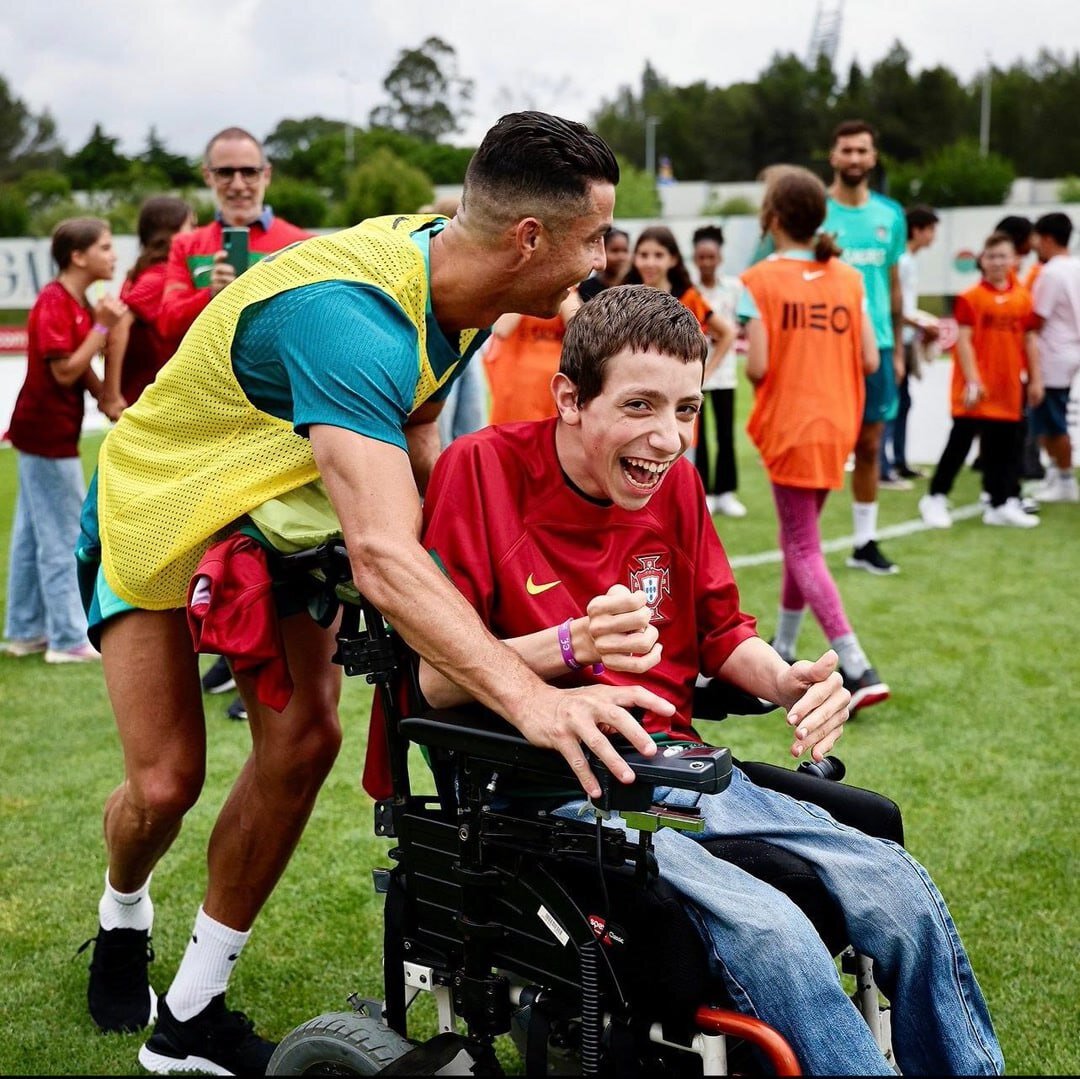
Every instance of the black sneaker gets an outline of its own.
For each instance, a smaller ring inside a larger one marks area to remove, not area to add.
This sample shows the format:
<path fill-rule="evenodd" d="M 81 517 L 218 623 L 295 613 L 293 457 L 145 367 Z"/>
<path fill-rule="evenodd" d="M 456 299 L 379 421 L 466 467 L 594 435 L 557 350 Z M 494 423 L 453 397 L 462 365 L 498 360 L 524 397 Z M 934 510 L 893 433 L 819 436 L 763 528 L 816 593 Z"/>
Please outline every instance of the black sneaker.
<path fill-rule="evenodd" d="M 889 687 L 880 678 L 874 668 L 868 667 L 858 678 L 850 678 L 846 672 L 841 671 L 843 679 L 843 685 L 851 693 L 850 714 L 854 715 L 859 710 L 887 700 L 890 694 Z"/>
<path fill-rule="evenodd" d="M 220 656 L 202 677 L 201 683 L 204 692 L 212 694 L 224 693 L 235 689 L 236 683 L 225 657 Z"/>
<path fill-rule="evenodd" d="M 223 992 L 212 999 L 202 1012 L 183 1022 L 178 1021 L 170 1012 L 165 998 L 160 999 L 158 1019 L 153 1033 L 139 1051 L 138 1058 L 141 1065 L 153 1074 L 166 1075 L 175 1072 L 197 1072 L 214 1075 L 264 1075 L 277 1044 L 255 1034 L 252 1022 L 241 1012 L 226 1009 Z"/>
<path fill-rule="evenodd" d="M 238 695 L 229 706 L 227 710 L 227 715 L 229 719 L 243 721 L 248 719 L 248 712 L 242 698 Z"/>
<path fill-rule="evenodd" d="M 899 567 L 882 554 L 875 540 L 871 540 L 862 546 L 854 549 L 852 556 L 848 558 L 846 563 L 848 567 L 863 569 L 874 574 L 882 575 L 891 574 L 899 572 Z"/>
<path fill-rule="evenodd" d="M 130 929 L 105 930 L 99 927 L 97 936 L 85 942 L 79 949 L 79 954 L 94 944 L 88 987 L 88 1003 L 91 1017 L 102 1032 L 130 1032 L 145 1028 L 157 1015 L 157 998 L 149 984 L 148 965 L 154 958 L 149 932 Z"/>

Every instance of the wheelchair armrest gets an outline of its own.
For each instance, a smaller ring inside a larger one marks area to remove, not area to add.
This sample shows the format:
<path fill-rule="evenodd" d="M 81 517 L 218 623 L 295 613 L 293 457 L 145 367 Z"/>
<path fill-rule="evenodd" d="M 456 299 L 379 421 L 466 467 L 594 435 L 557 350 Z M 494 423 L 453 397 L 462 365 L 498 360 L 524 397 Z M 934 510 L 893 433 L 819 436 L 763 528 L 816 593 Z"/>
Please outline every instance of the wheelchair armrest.
<path fill-rule="evenodd" d="M 576 785 L 577 778 L 566 760 L 557 751 L 534 746 L 506 721 L 489 710 L 477 708 L 435 710 L 422 717 L 407 717 L 400 722 L 401 733 L 414 742 L 433 748 L 451 750 L 482 760 Z M 703 747 L 661 750 L 652 759 L 634 751 L 624 739 L 612 738 L 612 742 L 638 777 L 634 785 L 621 785 L 598 759 L 590 758 L 590 765 L 605 790 L 628 786 L 667 786 L 704 793 L 719 793 L 729 785 L 731 773 L 731 757 L 728 749 Z"/>
<path fill-rule="evenodd" d="M 766 702 L 720 678 L 711 678 L 703 683 L 699 681 L 694 690 L 692 715 L 696 718 L 703 720 L 720 720 L 729 715 L 761 715 L 775 710 L 779 706 L 770 702 Z"/>
<path fill-rule="evenodd" d="M 739 761 L 738 765 L 753 782 L 761 786 L 819 806 L 841 823 L 875 837 L 888 839 L 903 846 L 904 838 L 901 812 L 896 803 L 876 792 L 765 763 Z"/>

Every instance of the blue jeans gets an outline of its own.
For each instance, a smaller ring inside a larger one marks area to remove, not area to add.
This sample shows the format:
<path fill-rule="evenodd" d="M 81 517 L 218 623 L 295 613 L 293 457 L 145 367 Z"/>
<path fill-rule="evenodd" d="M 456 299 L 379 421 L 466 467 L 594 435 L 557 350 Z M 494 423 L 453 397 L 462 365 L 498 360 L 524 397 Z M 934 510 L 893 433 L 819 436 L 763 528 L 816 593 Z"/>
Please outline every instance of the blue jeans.
<path fill-rule="evenodd" d="M 79 521 L 85 486 L 80 458 L 46 458 L 17 451 L 18 486 L 11 542 L 5 625 L 5 636 L 9 639 L 29 640 L 45 637 L 52 650 L 68 650 L 86 642 L 86 620 L 79 596 L 74 551 L 79 532 Z"/>
<path fill-rule="evenodd" d="M 487 425 L 487 386 L 480 359 L 474 357 L 465 367 L 461 374 L 453 383 L 438 419 L 438 426 L 442 445 L 446 446 L 457 437 L 479 430 Z"/>
<path fill-rule="evenodd" d="M 710 967 L 727 988 L 737 1009 L 773 1025 L 791 1044 L 806 1073 L 832 1075 L 893 1075 L 864 1021 L 844 991 L 833 960 L 810 921 L 785 895 L 740 869 L 707 853 L 699 842 L 720 836 L 761 838 L 807 859 L 844 911 L 850 939 L 856 950 L 873 958 L 877 982 L 892 1004 L 893 1051 L 904 1075 L 963 1075 L 1002 1074 L 1004 1062 L 983 997 L 944 901 L 926 872 L 902 847 L 836 823 L 823 809 L 755 785 L 736 767 L 728 791 L 703 797 L 687 791 L 657 788 L 656 798 L 674 806 L 700 807 L 707 826 L 696 836 L 665 828 L 654 836 L 660 875 L 689 900 L 688 910 L 708 944 Z M 586 802 L 560 807 L 559 815 L 573 817 Z M 618 817 L 606 824 L 623 827 Z"/>

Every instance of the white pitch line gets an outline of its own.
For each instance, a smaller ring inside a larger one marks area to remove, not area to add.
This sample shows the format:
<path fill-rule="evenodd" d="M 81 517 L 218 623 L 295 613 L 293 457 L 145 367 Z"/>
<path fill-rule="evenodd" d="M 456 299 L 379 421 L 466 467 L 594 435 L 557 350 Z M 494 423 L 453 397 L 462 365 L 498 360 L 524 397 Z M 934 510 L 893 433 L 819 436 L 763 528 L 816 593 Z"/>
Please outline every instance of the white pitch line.
<path fill-rule="evenodd" d="M 780 549 L 728 558 L 733 569 L 783 562 L 783 554 Z M 927 525 L 922 519 L 918 518 L 880 529 L 878 535 L 878 539 L 890 539 L 929 530 L 931 526 Z M 987 508 L 979 502 L 949 511 L 954 521 L 970 518 L 981 514 Z M 825 553 L 831 553 L 853 547 L 854 541 L 853 534 L 824 542 L 821 547 Z"/>

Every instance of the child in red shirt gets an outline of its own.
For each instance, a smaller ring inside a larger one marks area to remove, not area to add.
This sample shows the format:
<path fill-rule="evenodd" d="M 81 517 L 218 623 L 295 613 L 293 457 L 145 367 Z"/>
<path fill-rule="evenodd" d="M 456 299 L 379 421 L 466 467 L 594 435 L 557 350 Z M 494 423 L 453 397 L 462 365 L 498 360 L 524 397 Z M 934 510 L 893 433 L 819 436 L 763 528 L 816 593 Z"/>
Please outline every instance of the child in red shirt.
<path fill-rule="evenodd" d="M 123 409 L 135 402 L 171 355 L 173 349 L 156 324 L 161 311 L 167 263 L 173 235 L 192 231 L 196 224 L 195 212 L 183 199 L 172 196 L 155 196 L 146 200 L 140 209 L 137 227 L 141 250 L 121 289 L 121 297 L 129 309 L 110 334 L 105 355 L 105 393 L 101 408 L 115 420 Z"/>
<path fill-rule="evenodd" d="M 1039 518 L 1021 508 L 1019 483 L 1024 435 L 1023 416 L 1025 399 L 1033 407 L 1041 401 L 1043 393 L 1031 296 L 1015 277 L 1016 252 L 1013 240 L 1003 232 L 994 232 L 987 240 L 979 262 L 984 275 L 980 283 L 957 298 L 954 315 L 959 325 L 951 385 L 953 426 L 926 496 L 919 503 L 921 516 L 933 528 L 951 527 L 947 497 L 976 437 L 980 440 L 983 481 L 990 503 L 982 518 L 987 525 L 1029 528 L 1039 525 Z"/>
<path fill-rule="evenodd" d="M 86 639 L 86 621 L 79 596 L 74 555 L 85 486 L 78 446 L 83 417 L 85 390 L 101 401 L 104 386 L 90 365 L 126 308 L 121 301 L 107 296 L 91 308 L 86 299 L 87 288 L 96 281 L 112 279 L 116 258 L 108 223 L 94 217 L 63 220 L 53 232 L 51 252 L 60 272 L 40 293 L 30 313 L 27 373 L 6 436 L 17 452 L 18 489 L 11 543 L 5 626 L 6 653 L 20 657 L 44 651 L 47 663 L 83 662 L 100 658 Z"/>

